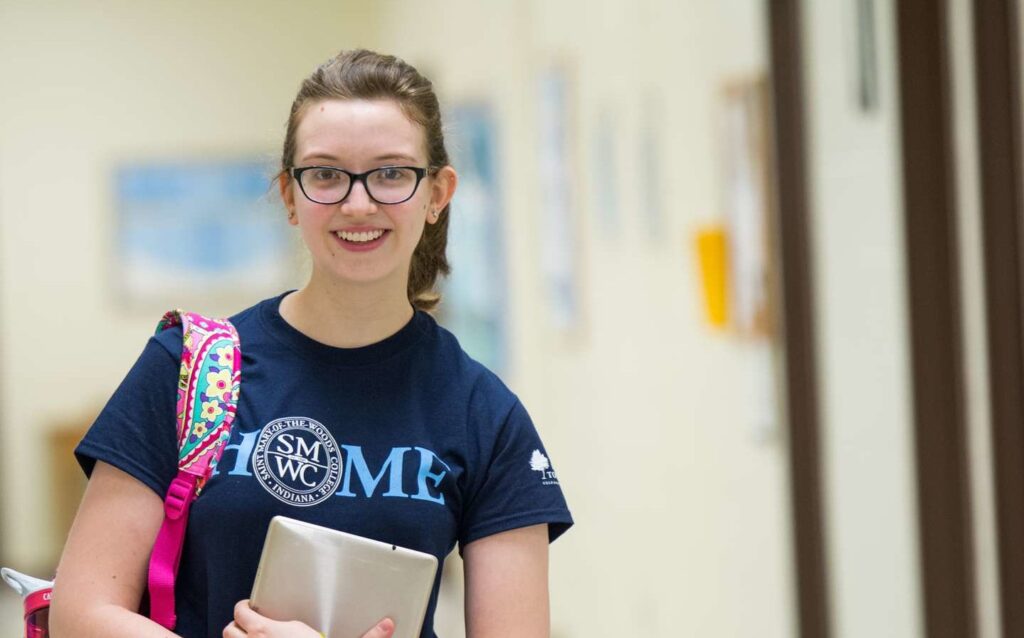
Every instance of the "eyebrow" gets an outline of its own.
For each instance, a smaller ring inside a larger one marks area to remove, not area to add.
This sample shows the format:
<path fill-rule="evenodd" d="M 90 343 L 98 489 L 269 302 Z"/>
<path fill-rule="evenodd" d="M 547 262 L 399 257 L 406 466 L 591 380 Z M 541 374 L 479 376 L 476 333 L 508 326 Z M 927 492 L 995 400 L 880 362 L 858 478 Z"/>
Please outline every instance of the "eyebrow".
<path fill-rule="evenodd" d="M 417 164 L 418 160 L 408 155 L 397 153 L 388 153 L 373 158 L 369 161 L 375 162 L 398 161 L 404 161 L 413 164 Z M 331 162 L 339 162 L 338 158 L 332 155 L 325 153 L 317 152 L 303 157 L 303 161 L 320 160 Z"/>

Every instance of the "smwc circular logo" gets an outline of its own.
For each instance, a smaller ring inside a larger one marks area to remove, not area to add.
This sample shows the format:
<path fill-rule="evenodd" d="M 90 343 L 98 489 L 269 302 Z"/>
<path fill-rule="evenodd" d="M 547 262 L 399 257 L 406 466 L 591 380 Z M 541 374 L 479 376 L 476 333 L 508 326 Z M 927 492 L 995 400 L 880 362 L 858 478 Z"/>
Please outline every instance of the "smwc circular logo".
<path fill-rule="evenodd" d="M 335 439 L 321 423 L 304 417 L 287 417 L 270 422 L 263 429 L 254 449 L 254 472 L 261 485 L 271 494 L 285 503 L 302 507 L 315 505 L 331 497 L 338 489 L 341 479 L 341 454 Z"/>

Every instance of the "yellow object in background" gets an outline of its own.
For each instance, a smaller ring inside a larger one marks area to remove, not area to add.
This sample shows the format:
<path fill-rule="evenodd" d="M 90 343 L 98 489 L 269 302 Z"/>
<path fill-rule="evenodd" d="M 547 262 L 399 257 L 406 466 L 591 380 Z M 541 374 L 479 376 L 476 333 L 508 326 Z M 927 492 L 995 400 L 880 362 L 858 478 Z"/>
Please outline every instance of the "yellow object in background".
<path fill-rule="evenodd" d="M 724 224 L 716 224 L 697 231 L 696 240 L 706 315 L 710 324 L 717 328 L 726 328 L 728 321 L 728 275 L 727 234 Z"/>

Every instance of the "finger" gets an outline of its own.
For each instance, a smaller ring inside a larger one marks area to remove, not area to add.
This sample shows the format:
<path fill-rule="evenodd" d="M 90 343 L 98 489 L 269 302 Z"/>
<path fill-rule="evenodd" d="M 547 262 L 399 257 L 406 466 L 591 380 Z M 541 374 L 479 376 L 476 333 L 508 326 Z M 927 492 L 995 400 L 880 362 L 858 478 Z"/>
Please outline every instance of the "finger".
<path fill-rule="evenodd" d="M 246 634 L 233 620 L 224 629 L 222 634 L 223 638 L 245 638 Z"/>
<path fill-rule="evenodd" d="M 390 638 L 394 632 L 395 624 L 391 619 L 387 618 L 379 623 L 364 634 L 361 638 Z"/>
<path fill-rule="evenodd" d="M 250 607 L 248 599 L 237 602 L 234 608 L 234 620 L 240 629 L 250 632 L 253 631 L 256 625 L 263 617 L 256 612 Z"/>

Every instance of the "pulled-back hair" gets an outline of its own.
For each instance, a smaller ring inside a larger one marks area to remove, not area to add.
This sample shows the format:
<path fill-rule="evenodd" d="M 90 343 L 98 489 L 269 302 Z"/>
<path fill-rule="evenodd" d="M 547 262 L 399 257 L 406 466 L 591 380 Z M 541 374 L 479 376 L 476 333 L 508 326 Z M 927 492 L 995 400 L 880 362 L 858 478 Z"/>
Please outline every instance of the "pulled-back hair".
<path fill-rule="evenodd" d="M 428 156 L 428 170 L 433 173 L 450 163 L 444 143 L 439 103 L 431 82 L 410 65 L 397 57 L 359 49 L 344 51 L 321 65 L 303 82 L 291 107 L 282 154 L 282 174 L 291 179 L 289 171 L 293 167 L 296 148 L 296 132 L 308 105 L 326 99 L 393 99 L 411 121 L 420 125 L 424 131 Z M 446 205 L 436 223 L 426 225 L 412 257 L 407 287 L 408 300 L 417 309 L 428 311 L 436 307 L 441 297 L 435 288 L 437 278 L 451 273 L 446 253 L 450 205 Z"/>

